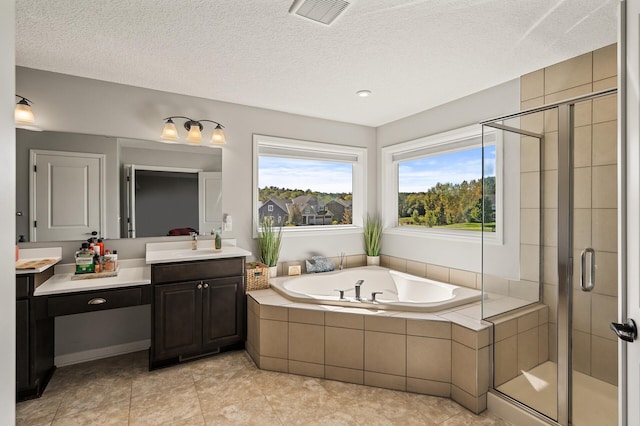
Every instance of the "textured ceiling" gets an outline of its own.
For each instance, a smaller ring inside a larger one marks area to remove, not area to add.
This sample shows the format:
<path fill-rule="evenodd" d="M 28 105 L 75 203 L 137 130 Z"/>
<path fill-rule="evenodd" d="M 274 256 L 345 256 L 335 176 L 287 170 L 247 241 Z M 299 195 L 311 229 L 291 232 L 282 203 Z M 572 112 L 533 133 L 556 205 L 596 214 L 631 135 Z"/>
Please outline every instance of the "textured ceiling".
<path fill-rule="evenodd" d="M 293 0 L 90 0 L 16 0 L 16 63 L 21 66 L 166 91 L 371 126 L 377 126 L 413 114 L 509 80 L 520 75 L 615 42 L 618 0 L 357 0 L 329 27 L 287 13 Z M 359 89 L 370 89 L 374 95 L 363 99 L 354 94 Z"/>

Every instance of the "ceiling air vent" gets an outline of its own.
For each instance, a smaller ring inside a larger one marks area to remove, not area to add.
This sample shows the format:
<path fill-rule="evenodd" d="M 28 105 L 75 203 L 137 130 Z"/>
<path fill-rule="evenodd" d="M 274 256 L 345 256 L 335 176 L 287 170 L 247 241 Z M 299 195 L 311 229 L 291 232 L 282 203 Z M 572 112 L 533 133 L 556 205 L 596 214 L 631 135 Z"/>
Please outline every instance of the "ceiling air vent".
<path fill-rule="evenodd" d="M 342 0 L 295 0 L 289 10 L 289 13 L 297 15 L 314 21 L 322 24 L 329 25 L 349 6 L 349 2 Z"/>

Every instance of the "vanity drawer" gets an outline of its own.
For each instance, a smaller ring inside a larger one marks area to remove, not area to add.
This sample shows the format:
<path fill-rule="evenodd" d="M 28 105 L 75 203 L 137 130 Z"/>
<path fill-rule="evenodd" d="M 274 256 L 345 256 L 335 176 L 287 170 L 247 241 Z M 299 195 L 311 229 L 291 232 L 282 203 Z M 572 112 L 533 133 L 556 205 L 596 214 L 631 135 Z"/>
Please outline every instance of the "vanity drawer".
<path fill-rule="evenodd" d="M 157 284 L 198 280 L 207 279 L 219 278 L 244 275 L 244 257 L 240 258 L 227 258 L 197 261 L 190 261 L 152 265 L 151 272 L 151 277 L 152 283 Z"/>
<path fill-rule="evenodd" d="M 73 294 L 48 297 L 47 303 L 48 315 L 50 317 L 82 313 L 133 306 L 137 306 L 143 304 L 142 297 L 142 289 L 138 287 L 132 288 L 103 291 L 99 291 L 77 294 Z"/>

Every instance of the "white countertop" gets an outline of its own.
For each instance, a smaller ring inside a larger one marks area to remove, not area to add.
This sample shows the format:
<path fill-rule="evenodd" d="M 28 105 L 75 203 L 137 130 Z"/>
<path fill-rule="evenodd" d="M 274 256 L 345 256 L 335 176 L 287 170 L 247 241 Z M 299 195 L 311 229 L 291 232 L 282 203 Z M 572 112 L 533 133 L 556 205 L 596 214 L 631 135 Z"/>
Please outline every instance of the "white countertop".
<path fill-rule="evenodd" d="M 35 260 L 50 259 L 53 261 L 40 267 L 27 269 L 16 269 L 16 275 L 25 274 L 40 273 L 55 265 L 57 263 L 62 259 L 62 247 L 48 247 L 46 248 L 20 249 L 19 252 L 19 260 Z"/>
<path fill-rule="evenodd" d="M 72 264 L 58 265 L 54 275 L 34 290 L 34 296 L 39 296 L 70 293 L 83 291 L 113 289 L 139 285 L 149 285 L 151 281 L 150 276 L 150 267 L 145 265 L 142 259 L 135 259 L 131 260 L 123 260 L 119 262 L 119 271 L 117 276 L 112 277 L 77 280 L 72 280 L 74 265 Z"/>
<path fill-rule="evenodd" d="M 225 245 L 223 239 L 223 245 L 221 250 L 215 250 L 213 249 L 211 240 L 198 241 L 198 250 L 191 250 L 191 241 L 186 241 L 162 243 L 146 243 L 146 256 L 145 260 L 147 264 L 151 264 L 200 260 L 250 256 L 251 252 L 238 247 L 234 245 Z"/>

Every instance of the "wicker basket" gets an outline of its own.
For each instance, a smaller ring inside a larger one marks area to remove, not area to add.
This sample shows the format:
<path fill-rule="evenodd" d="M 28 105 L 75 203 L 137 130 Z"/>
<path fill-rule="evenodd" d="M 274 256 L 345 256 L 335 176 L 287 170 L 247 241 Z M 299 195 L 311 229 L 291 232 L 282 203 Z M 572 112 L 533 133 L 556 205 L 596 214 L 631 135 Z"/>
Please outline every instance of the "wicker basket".
<path fill-rule="evenodd" d="M 263 263 L 257 262 L 251 262 L 246 264 L 246 291 L 249 291 L 269 288 L 269 267 Z"/>

